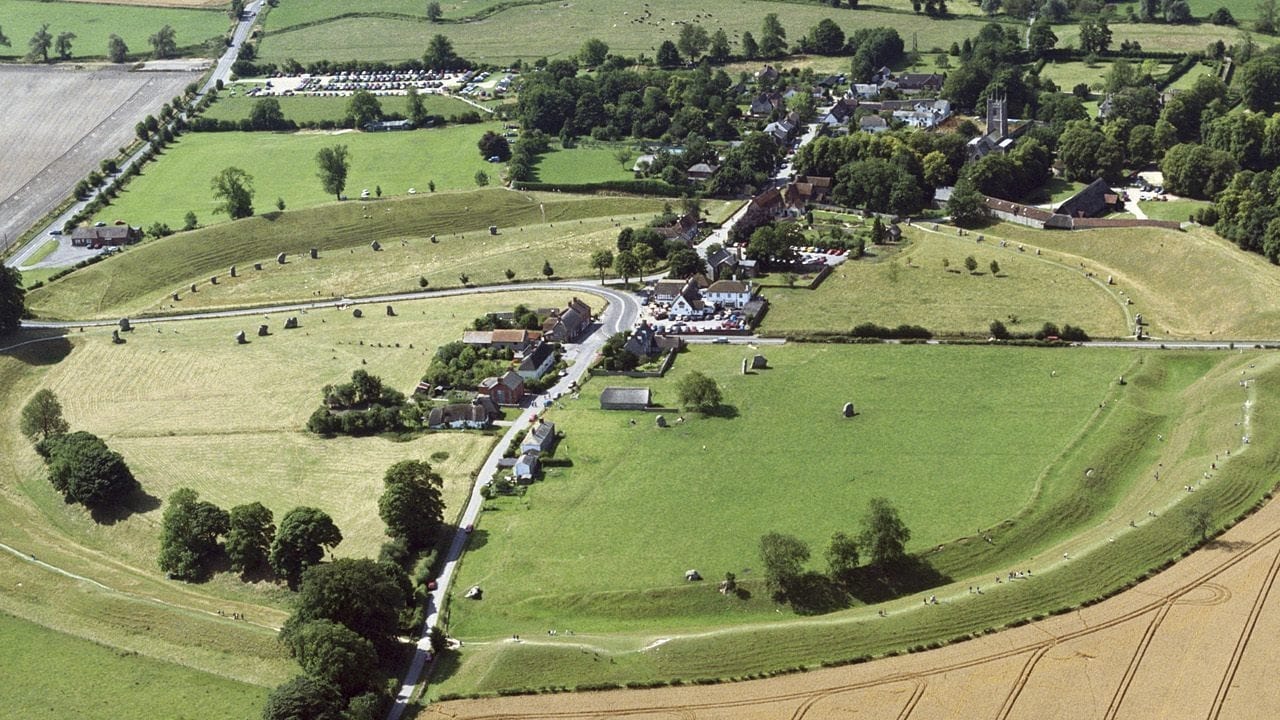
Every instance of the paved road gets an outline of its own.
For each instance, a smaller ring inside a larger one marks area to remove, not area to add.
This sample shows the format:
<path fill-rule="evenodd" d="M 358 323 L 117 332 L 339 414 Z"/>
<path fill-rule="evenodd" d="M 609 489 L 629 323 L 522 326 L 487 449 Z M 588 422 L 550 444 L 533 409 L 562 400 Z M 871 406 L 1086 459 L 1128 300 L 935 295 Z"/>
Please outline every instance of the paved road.
<path fill-rule="evenodd" d="M 232 36 L 232 43 L 218 61 L 208 79 L 200 89 L 193 103 L 204 97 L 219 80 L 225 81 L 229 78 L 232 65 L 235 61 L 241 46 L 251 31 L 265 0 L 254 0 L 248 5 Z M 42 229 L 22 248 L 5 260 L 5 265 L 12 267 L 21 267 L 26 265 L 28 260 L 44 243 L 49 237 L 48 231 L 63 228 L 72 217 L 83 210 L 93 198 L 77 202 Z M 149 148 L 149 144 L 144 144 L 134 154 L 119 164 L 119 174 L 123 174 L 128 168 L 139 162 L 141 157 Z M 69 237 L 63 236 L 60 240 L 60 252 L 71 247 Z M 68 186 L 64 191 L 69 195 L 73 188 Z"/>

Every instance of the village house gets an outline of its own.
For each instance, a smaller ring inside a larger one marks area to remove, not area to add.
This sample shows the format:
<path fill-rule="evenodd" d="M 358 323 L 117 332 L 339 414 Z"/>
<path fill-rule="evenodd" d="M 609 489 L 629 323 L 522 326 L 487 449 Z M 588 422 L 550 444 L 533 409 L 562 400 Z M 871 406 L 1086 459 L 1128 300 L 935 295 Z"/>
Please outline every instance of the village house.
<path fill-rule="evenodd" d="M 542 328 L 542 338 L 547 341 L 564 343 L 573 341 L 587 328 L 591 320 L 591 312 L 589 306 L 574 296 L 564 311 L 558 311 L 544 321 Z"/>
<path fill-rule="evenodd" d="M 522 329 L 501 329 L 489 331 L 464 331 L 462 342 L 468 345 L 513 351 L 517 356 L 521 356 L 541 342 L 542 332 Z"/>
<path fill-rule="evenodd" d="M 919 129 L 931 129 L 939 125 L 953 114 L 950 101 L 943 99 L 923 100 L 913 103 L 910 108 L 894 109 L 893 114 L 894 119 L 902 122 L 911 127 Z"/>
<path fill-rule="evenodd" d="M 820 118 L 820 122 L 829 127 L 839 127 L 846 126 L 853 115 L 858 106 L 858 102 L 855 98 L 845 97 L 835 102 L 829 111 Z"/>
<path fill-rule="evenodd" d="M 482 429 L 488 426 L 490 421 L 490 416 L 481 405 L 471 403 L 465 404 L 460 403 L 433 407 L 427 416 L 427 426 L 432 429 Z"/>
<path fill-rule="evenodd" d="M 696 163 L 688 168 L 686 172 L 687 179 L 691 182 L 704 182 L 710 179 L 713 174 L 718 170 L 718 165 L 703 163 Z"/>
<path fill-rule="evenodd" d="M 760 93 L 751 100 L 748 110 L 748 116 L 754 118 L 766 118 L 773 114 L 774 111 L 780 109 L 785 105 L 781 95 L 777 93 Z"/>
<path fill-rule="evenodd" d="M 941 91 L 946 76 L 935 73 L 904 73 L 893 77 L 882 85 L 888 85 L 892 82 L 892 86 L 902 94 L 911 95 L 925 93 L 935 94 Z"/>
<path fill-rule="evenodd" d="M 774 82 L 779 78 L 780 74 L 778 70 L 771 65 L 767 64 L 763 66 L 763 68 L 755 73 L 755 77 L 757 81 Z"/>
<path fill-rule="evenodd" d="M 880 91 L 878 85 L 871 83 L 854 83 L 851 88 L 851 94 L 861 99 L 872 100 L 878 97 Z"/>
<path fill-rule="evenodd" d="M 551 344 L 540 342 L 524 355 L 516 370 L 519 375 L 527 381 L 540 379 L 547 373 L 554 364 L 556 359 L 555 349 Z"/>
<path fill-rule="evenodd" d="M 698 235 L 699 219 L 696 211 L 691 211 L 676 219 L 672 224 L 652 229 L 665 240 L 673 240 L 681 242 L 690 247 Z"/>
<path fill-rule="evenodd" d="M 544 453 L 548 452 L 554 447 L 556 440 L 556 431 L 554 423 L 543 420 L 531 428 L 521 442 L 520 449 L 521 453 L 532 452 Z"/>
<path fill-rule="evenodd" d="M 754 291 L 750 283 L 733 280 L 718 280 L 710 285 L 702 294 L 703 301 L 713 303 L 718 306 L 739 309 L 744 308 L 754 295 Z"/>
<path fill-rule="evenodd" d="M 686 283 L 679 294 L 671 302 L 669 311 L 672 316 L 685 316 L 696 317 L 705 314 L 708 310 L 696 281 L 691 277 Z"/>
<path fill-rule="evenodd" d="M 789 119 L 785 118 L 784 119 L 772 122 L 766 125 L 763 132 L 771 137 L 779 144 L 785 144 L 790 140 L 798 125 Z"/>
<path fill-rule="evenodd" d="M 645 359 L 651 358 L 673 349 L 678 350 L 683 346 L 683 342 L 679 337 L 657 333 L 656 328 L 645 321 L 634 329 L 624 345 L 623 349 L 640 358 Z"/>
<path fill-rule="evenodd" d="M 72 232 L 72 246 L 93 247 L 117 246 L 136 243 L 142 240 L 143 233 L 141 228 L 134 228 L 127 225 L 111 225 L 113 226 L 90 227 L 77 227 Z"/>
<path fill-rule="evenodd" d="M 656 282 L 652 296 L 653 300 L 660 303 L 670 303 L 680 294 L 688 281 L 681 279 L 663 279 Z"/>
<path fill-rule="evenodd" d="M 537 478 L 541 471 L 540 455 L 536 452 L 523 452 L 516 461 L 513 467 L 513 474 L 516 480 L 525 483 L 531 482 Z"/>
<path fill-rule="evenodd" d="M 883 118 L 878 115 L 873 114 L 864 116 L 858 120 L 859 131 L 873 133 L 881 133 L 888 130 L 888 122 Z"/>
<path fill-rule="evenodd" d="M 483 379 L 477 389 L 478 394 L 489 397 L 495 403 L 499 405 L 518 405 L 526 393 L 524 378 L 514 371 L 509 371 L 500 377 L 490 377 Z"/>
<path fill-rule="evenodd" d="M 601 392 L 600 401 L 601 409 L 608 410 L 646 410 L 651 404 L 651 390 L 646 387 L 607 387 Z"/>
<path fill-rule="evenodd" d="M 633 172 L 642 173 L 647 172 L 656 159 L 656 155 L 652 154 L 642 154 L 637 159 L 632 168 Z"/>

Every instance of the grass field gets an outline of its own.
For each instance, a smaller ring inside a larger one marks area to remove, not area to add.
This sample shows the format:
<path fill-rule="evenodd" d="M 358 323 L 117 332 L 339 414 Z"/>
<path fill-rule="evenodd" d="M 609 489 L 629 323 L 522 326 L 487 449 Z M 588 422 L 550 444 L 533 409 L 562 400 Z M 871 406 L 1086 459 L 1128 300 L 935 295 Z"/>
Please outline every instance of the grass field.
<path fill-rule="evenodd" d="M 1192 25 L 1110 23 L 1110 28 L 1113 33 L 1112 46 L 1117 47 L 1126 40 L 1139 42 L 1144 50 L 1156 50 L 1170 52 L 1193 52 L 1202 51 L 1210 44 L 1221 38 L 1229 44 L 1238 39 L 1240 31 L 1234 28 L 1225 28 L 1207 23 Z M 1058 47 L 1079 47 L 1079 25 L 1054 26 L 1054 31 L 1059 38 Z M 1261 44 L 1271 45 L 1270 39 L 1259 35 Z"/>
<path fill-rule="evenodd" d="M 673 678 L 732 677 L 829 658 L 846 658 L 964 634 L 1082 600 L 1134 577 L 1188 541 L 1182 520 L 1150 522 L 1147 509 L 1176 518 L 1168 506 L 1189 497 L 1178 485 L 1150 481 L 1150 470 L 1163 463 L 1162 475 L 1196 481 L 1216 450 L 1239 446 L 1239 371 L 1255 361 L 1274 380 L 1278 361 L 1267 355 L 1020 350 L 988 348 L 769 347 L 771 369 L 745 378 L 736 372 L 739 350 L 699 348 L 681 357 L 669 379 L 652 382 L 662 403 L 680 375 L 694 368 L 715 376 L 740 417 L 697 419 L 668 430 L 655 429 L 648 414 L 629 427 L 626 414 L 595 410 L 596 381 L 565 410 L 551 413 L 566 433 L 563 453 L 574 463 L 534 485 L 523 499 L 501 501 L 477 526 L 484 544 L 468 555 L 459 581 L 485 587 L 485 601 L 452 603 L 450 632 L 466 640 L 460 663 L 446 666 L 434 693 Z M 780 621 L 758 578 L 745 581 L 753 596 L 745 601 L 720 597 L 713 585 L 725 569 L 751 579 L 758 536 L 770 529 L 793 533 L 813 543 L 816 568 L 830 532 L 851 529 L 867 496 L 885 493 L 901 507 L 916 549 L 941 546 L 923 557 L 953 581 L 937 589 L 949 611 L 921 615 L 916 594 L 884 605 L 889 621 L 859 608 L 814 620 Z M 1215 509 L 1246 506 L 1272 483 L 1263 469 L 1275 460 L 1255 448 L 1193 499 Z M 999 603 L 963 591 L 979 575 L 1033 566 L 1041 583 L 991 590 Z M 832 380 L 837 377 L 862 414 L 852 422 L 838 418 L 838 396 L 824 412 L 811 398 L 832 396 Z M 799 474 L 786 463 L 820 436 L 821 459 Z M 1276 387 L 1267 384 L 1251 412 L 1275 413 Z M 680 574 L 696 566 L 712 583 L 686 584 Z M 540 641 L 547 628 L 573 628 L 574 637 Z M 974 527 L 991 528 L 992 544 L 974 536 Z M 516 632 L 534 639 L 516 644 L 501 640 Z M 1131 383 L 1118 389 L 1111 374 L 1122 372 Z M 856 441 L 830 442 L 838 433 L 855 433 Z M 1070 564 L 1055 560 L 1065 549 L 1074 558 Z M 721 626 L 708 633 L 697 624 Z"/>
<path fill-rule="evenodd" d="M 1187 222 L 1190 216 L 1200 209 L 1209 206 L 1209 202 L 1192 200 L 1176 200 L 1174 201 L 1140 201 L 1139 206 L 1148 217 L 1154 219 Z"/>
<path fill-rule="evenodd" d="M 774 287 L 765 292 L 771 306 L 760 331 L 772 335 L 819 331 L 847 332 L 862 321 L 892 326 L 904 323 L 922 325 L 936 333 L 961 333 L 985 337 L 991 321 L 1001 320 L 1014 332 L 1032 332 L 1047 322 L 1077 324 L 1095 336 L 1123 335 L 1127 326 L 1120 300 L 1073 269 L 1030 253 L 1017 253 L 1014 248 L 998 248 L 994 242 L 975 244 L 972 237 L 942 236 L 904 227 L 910 246 L 898 254 L 875 246 L 870 250 L 885 256 L 880 262 L 866 259 L 846 262 L 815 290 Z M 971 254 L 978 263 L 977 276 L 964 271 L 964 259 Z M 1000 264 L 1000 276 L 992 277 L 989 266 L 993 259 Z"/>
<path fill-rule="evenodd" d="M 259 54 L 264 61 L 277 62 L 290 58 L 303 62 L 325 59 L 403 60 L 422 56 L 424 36 L 437 30 L 447 35 L 460 55 L 473 60 L 496 63 L 572 56 L 578 52 L 583 37 L 600 37 L 616 54 L 653 56 L 663 40 L 676 38 L 679 22 L 699 22 L 709 33 L 722 27 L 736 47 L 744 30 L 758 36 L 763 15 L 778 12 L 790 38 L 801 36 L 825 17 L 838 21 L 847 32 L 860 27 L 894 26 L 905 39 L 916 33 L 921 48 L 948 47 L 954 39 L 975 35 L 982 24 L 977 17 L 962 17 L 944 22 L 930 21 L 926 16 L 874 10 L 841 13 L 818 4 L 770 2 L 766 0 L 712 0 L 693 6 L 673 0 L 652 0 L 647 7 L 653 14 L 642 18 L 643 9 L 622 0 L 607 0 L 584 3 L 528 3 L 507 8 L 474 22 L 430 26 L 420 19 L 425 7 L 405 0 L 380 0 L 362 7 L 359 15 L 337 0 L 304 3 L 286 0 L 265 19 L 266 32 Z M 911 7 L 905 0 L 894 0 L 886 5 L 901 9 Z M 452 3 L 445 3 L 445 18 L 456 17 Z M 418 17 L 373 16 L 384 12 Z M 579 40 L 565 42 L 566 33 Z M 522 42 L 512 43 L 509 38 L 519 36 Z M 325 21 L 350 12 L 351 16 Z"/>
<path fill-rule="evenodd" d="M 5 652 L 0 655 L 0 671 L 6 679 L 6 714 L 21 708 L 21 718 L 57 720 L 66 717 L 67 707 L 76 707 L 76 715 L 87 720 L 111 720 L 122 717 L 187 717 L 240 719 L 257 715 L 267 694 L 265 689 L 190 670 L 183 667 L 136 656 L 67 635 L 0 613 L 0 637 L 4 638 Z"/>
<path fill-rule="evenodd" d="M 83 318 L 89 315 L 108 317 L 157 310 L 171 303 L 170 294 L 179 290 L 185 302 L 207 307 L 210 302 L 246 302 L 250 299 L 301 300 L 343 292 L 367 294 L 371 286 L 402 291 L 419 290 L 418 276 L 425 272 L 432 288 L 460 286 L 459 272 L 469 272 L 473 283 L 505 282 L 504 269 L 514 269 L 518 279 L 541 278 L 542 260 L 565 260 L 552 268 L 565 277 L 583 268 L 595 243 L 612 247 L 617 231 L 608 232 L 604 223 L 645 224 L 664 204 L 651 199 L 528 193 L 490 189 L 465 193 L 435 193 L 364 203 L 351 201 L 222 224 L 145 243 L 103 263 L 81 270 L 27 296 L 27 307 L 44 317 Z M 264 262 L 263 274 L 284 284 L 277 288 L 252 279 L 254 261 Z M 321 250 L 320 269 L 309 268 L 308 248 Z M 216 274 L 223 280 L 206 301 L 209 277 Z M 274 262 L 277 252 L 287 252 L 290 262 L 282 267 Z M 344 257 L 352 262 L 350 273 L 334 266 Z M 375 239 L 386 248 L 376 256 L 368 245 Z M 233 263 L 242 275 L 233 282 L 227 275 Z M 201 291 L 192 299 L 188 285 L 199 282 Z M 386 254 L 408 264 L 403 266 L 379 258 Z M 499 225 L 500 235 L 491 237 L 486 228 Z M 431 234 L 438 234 L 438 244 L 427 242 Z"/>
<path fill-rule="evenodd" d="M 44 24 L 48 24 L 50 33 L 55 36 L 68 31 L 77 35 L 72 45 L 73 58 L 106 58 L 109 35 L 116 34 L 124 40 L 132 55 L 139 57 L 149 56 L 151 49 L 147 39 L 166 24 L 174 28 L 180 52 L 189 55 L 212 55 L 221 50 L 221 38 L 230 28 L 231 23 L 224 8 L 212 9 L 188 9 L 147 7 L 118 4 L 96 4 L 77 2 L 42 2 L 35 0 L 0 0 L 0 23 L 11 42 L 11 47 L 0 47 L 0 58 L 15 58 L 25 55 L 29 38 Z M 218 43 L 210 44 L 210 39 L 217 39 Z"/>
<path fill-rule="evenodd" d="M 433 180 L 438 191 L 474 188 L 476 171 L 486 171 L 495 186 L 499 181 L 500 166 L 484 162 L 475 144 L 484 131 L 499 127 L 494 123 L 445 127 L 421 132 L 366 133 L 350 131 L 302 131 L 294 133 L 191 133 L 184 136 L 132 181 L 113 204 L 99 213 L 98 218 L 109 223 L 121 218 L 136 226 L 162 222 L 181 229 L 185 213 L 194 210 L 202 226 L 226 221 L 227 216 L 213 214 L 217 204 L 210 189 L 211 179 L 225 167 L 239 167 L 253 177 L 254 209 L 259 213 L 274 211 L 276 198 L 284 198 L 288 209 L 300 209 L 335 200 L 333 196 L 325 193 L 317 176 L 316 155 L 321 148 L 345 144 L 349 149 L 350 167 L 345 194 L 354 199 L 366 188 L 372 193 L 380 185 L 384 196 L 404 196 L 411 187 L 424 194 Z"/>
<path fill-rule="evenodd" d="M 989 240 L 1006 237 L 1010 242 L 1044 248 L 1044 258 L 1084 269 L 1098 277 L 1115 276 L 1114 292 L 1122 291 L 1134 300 L 1131 311 L 1143 314 L 1153 336 L 1175 338 L 1247 339 L 1280 337 L 1280 272 L 1260 255 L 1244 252 L 1204 227 L 1183 232 L 1150 228 L 1112 229 L 1059 233 L 1038 231 L 1008 223 L 1001 223 L 983 230 Z"/>
<path fill-rule="evenodd" d="M 342 121 L 346 116 L 350 98 L 343 96 L 311 96 L 295 95 L 273 97 L 278 101 L 285 118 L 297 122 Z M 234 96 L 225 91 L 202 115 L 211 119 L 237 121 L 248 117 L 257 98 L 241 94 Z M 433 94 L 423 94 L 422 98 L 428 113 L 448 117 L 467 112 L 477 112 L 475 108 L 455 98 Z M 407 115 L 407 96 L 396 95 L 378 97 L 383 113 Z M 230 90 L 238 90 L 242 93 L 250 87 L 248 83 L 232 84 Z"/>
<path fill-rule="evenodd" d="M 1084 82 L 1092 88 L 1097 85 L 1100 89 L 1113 61 L 1100 61 L 1091 66 L 1081 61 L 1047 63 L 1040 74 L 1042 78 L 1052 79 L 1063 92 L 1069 92 L 1078 84 Z M 1129 63 L 1140 71 L 1147 71 L 1154 77 L 1164 73 L 1171 67 L 1171 63 L 1161 63 L 1153 61 L 1146 63 L 1140 61 Z"/>
<path fill-rule="evenodd" d="M 631 170 L 636 158 L 643 153 L 626 145 L 607 145 L 581 146 L 565 150 L 557 146 L 540 157 L 535 168 L 537 182 L 568 184 L 634 180 L 636 176 Z M 629 160 L 625 163 L 619 162 L 617 155 L 620 150 L 628 153 Z"/>
<path fill-rule="evenodd" d="M 524 292 L 398 304 L 395 318 L 372 312 L 357 321 L 349 311 L 316 311 L 300 315 L 301 328 L 283 332 L 283 317 L 182 322 L 138 327 L 123 345 L 113 345 L 106 328 L 73 334 L 69 344 L 37 343 L 14 355 L 0 356 L 0 414 L 5 420 L 0 437 L 0 517 L 6 529 L 4 542 L 55 566 L 92 578 L 96 585 L 41 570 L 7 553 L 0 553 L 0 587 L 26 589 L 0 595 L 0 610 L 49 627 L 126 651 L 258 685 L 275 685 L 295 671 L 273 636 L 288 611 L 289 593 L 267 583 L 246 584 L 224 574 L 197 586 L 166 581 L 154 564 L 163 501 L 176 487 L 189 486 L 224 508 L 257 499 L 280 515 L 303 503 L 328 511 L 345 536 L 336 556 L 374 556 L 384 538 L 376 504 L 386 466 L 403 459 L 427 459 L 445 477 L 446 518 L 461 510 L 471 474 L 492 447 L 493 437 L 475 433 L 431 433 L 402 443 L 379 438 L 317 438 L 302 429 L 325 384 L 344 380 L 361 367 L 406 392 L 416 384 L 438 345 L 456 339 L 472 317 L 523 302 L 536 308 L 564 305 L 567 293 Z M 17 431 L 17 412 L 32 392 L 44 386 L 59 394 L 71 426 L 97 433 L 124 456 L 148 496 L 108 523 L 95 523 L 79 507 L 65 504 L 48 483 L 38 457 Z M 274 334 L 258 338 L 253 331 L 257 322 L 267 322 Z M 233 623 L 216 613 L 244 612 L 249 621 Z M 231 335 L 248 329 L 252 342 L 236 346 Z"/>

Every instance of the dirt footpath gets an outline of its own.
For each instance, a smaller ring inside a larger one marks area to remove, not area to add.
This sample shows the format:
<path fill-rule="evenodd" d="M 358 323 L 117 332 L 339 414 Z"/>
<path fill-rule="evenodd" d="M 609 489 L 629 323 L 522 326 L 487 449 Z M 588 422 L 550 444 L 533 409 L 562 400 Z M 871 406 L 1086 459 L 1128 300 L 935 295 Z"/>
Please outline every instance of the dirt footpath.
<path fill-rule="evenodd" d="M 115 66 L 79 70 L 70 65 L 36 66 L 0 64 L 0 97 L 4 97 L 5 109 L 0 116 L 0 145 L 3 149 L 3 171 L 0 175 L 0 250 L 67 197 L 77 182 L 134 139 L 134 125 L 149 114 L 158 114 L 161 105 L 180 94 L 186 85 L 200 78 L 199 72 L 130 72 Z M 138 225 L 146 218 L 129 219 Z"/>
<path fill-rule="evenodd" d="M 1124 718 L 1201 719 L 1274 717 L 1280 705 L 1280 683 L 1275 682 L 1272 644 L 1280 631 L 1280 598 L 1269 597 L 1280 568 L 1280 504 L 1275 501 L 1213 543 L 1157 577 L 1103 603 L 1075 612 L 941 649 L 864 664 L 772 679 L 716 686 L 520 697 L 442 703 L 426 709 L 418 718 L 675 718 L 715 720 L 862 718 L 1078 720 Z"/>

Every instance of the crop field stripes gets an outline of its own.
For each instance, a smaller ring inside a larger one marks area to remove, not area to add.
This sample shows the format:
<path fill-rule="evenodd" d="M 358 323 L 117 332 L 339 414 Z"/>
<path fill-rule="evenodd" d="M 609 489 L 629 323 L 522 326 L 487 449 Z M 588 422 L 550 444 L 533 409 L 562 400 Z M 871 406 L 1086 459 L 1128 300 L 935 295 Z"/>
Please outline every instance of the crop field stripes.
<path fill-rule="evenodd" d="M 1220 717 L 1224 703 L 1229 693 L 1240 664 L 1277 577 L 1280 572 L 1280 552 L 1277 552 L 1270 565 L 1267 576 L 1255 598 L 1248 617 L 1243 627 L 1214 699 L 1208 718 L 1216 720 Z"/>
<path fill-rule="evenodd" d="M 1112 720 L 1116 717 L 1141 663 L 1155 636 L 1173 604 L 1172 597 L 1163 603 L 1153 617 L 1131 659 L 1104 716 L 1105 720 Z"/>
<path fill-rule="evenodd" d="M 1017 679 L 1005 699 L 997 715 L 997 720 L 1007 720 L 1011 713 L 1020 695 L 1027 685 L 1039 661 L 1053 648 L 1057 641 L 1056 640 L 1044 644 L 1031 654 L 1024 665 Z"/>

